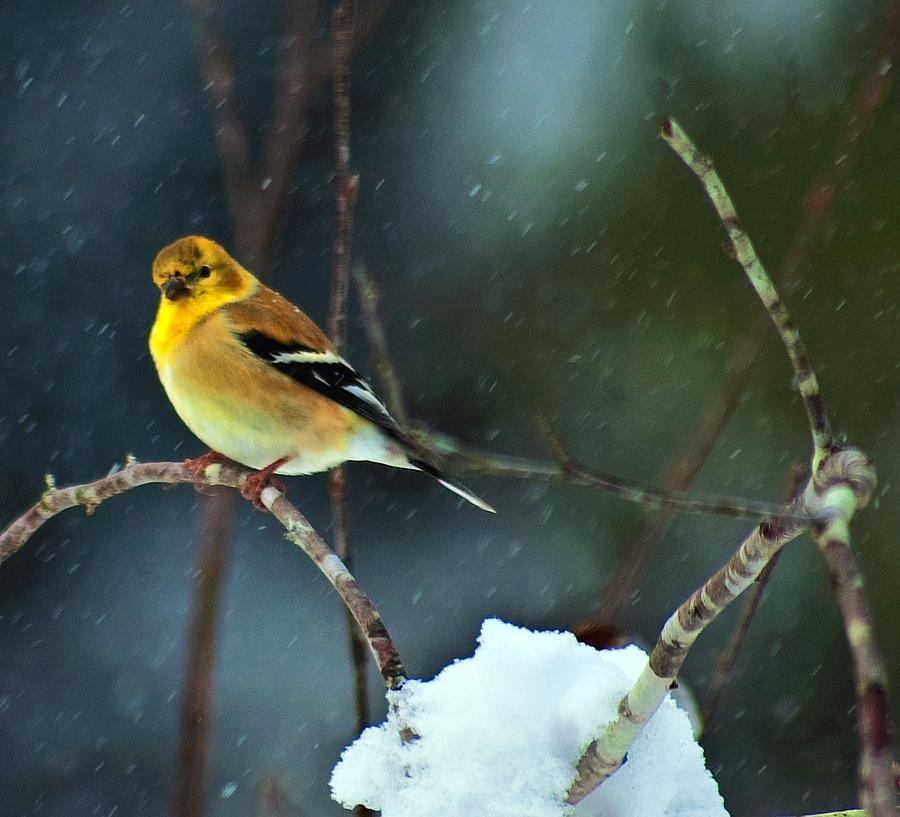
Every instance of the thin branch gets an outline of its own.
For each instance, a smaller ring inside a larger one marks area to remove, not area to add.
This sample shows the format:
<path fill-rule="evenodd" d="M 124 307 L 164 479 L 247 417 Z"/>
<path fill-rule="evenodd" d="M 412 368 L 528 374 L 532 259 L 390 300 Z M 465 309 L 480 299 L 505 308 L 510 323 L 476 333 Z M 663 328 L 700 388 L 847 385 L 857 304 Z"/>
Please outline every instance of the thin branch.
<path fill-rule="evenodd" d="M 228 545 L 234 513 L 233 496 L 221 494 L 205 498 L 195 552 L 194 582 L 188 631 L 188 646 L 180 710 L 180 737 L 178 751 L 178 773 L 176 777 L 175 814 L 193 817 L 203 814 L 206 798 L 206 775 L 216 648 L 222 593 L 231 553 Z"/>
<path fill-rule="evenodd" d="M 688 599 L 666 622 L 644 670 L 619 705 L 618 715 L 589 746 L 578 763 L 576 778 L 569 792 L 568 802 L 575 805 L 621 766 L 632 743 L 669 691 L 692 645 L 700 634 L 738 595 L 751 586 L 777 552 L 807 528 L 803 523 L 777 523 L 773 521 L 761 524 L 741 545 L 728 562 Z M 867 458 L 854 448 L 832 453 L 823 464 L 823 483 L 814 485 L 811 479 L 802 495 L 786 506 L 789 512 L 810 515 L 818 518 L 831 514 L 835 496 L 842 496 L 849 490 L 856 508 L 866 505 L 874 488 L 875 474 Z M 851 649 L 855 649 L 851 632 Z"/>
<path fill-rule="evenodd" d="M 221 27 L 216 17 L 210 0 L 188 0 L 194 16 L 202 59 L 201 64 L 216 126 L 216 141 L 225 176 L 231 213 L 240 213 L 244 208 L 251 183 L 248 141 L 245 127 L 237 111 L 238 107 L 235 97 L 237 81 L 237 70 L 232 57 L 226 45 Z"/>
<path fill-rule="evenodd" d="M 363 306 L 363 325 L 374 354 L 380 382 L 385 387 L 389 407 L 427 450 L 446 465 L 451 472 L 567 484 L 590 488 L 640 505 L 647 510 L 665 508 L 684 513 L 720 515 L 735 518 L 764 519 L 772 518 L 783 521 L 805 521 L 794 516 L 787 518 L 780 506 L 734 498 L 701 499 L 688 497 L 678 493 L 645 486 L 635 481 L 590 469 L 573 458 L 557 440 L 555 446 L 557 462 L 520 457 L 477 450 L 446 435 L 429 432 L 414 420 L 409 420 L 404 409 L 401 382 L 389 352 L 386 337 L 377 307 L 380 296 L 376 282 L 357 264 L 354 273 Z"/>
<path fill-rule="evenodd" d="M 771 576 L 781 556 L 780 551 L 766 566 L 758 578 L 753 592 L 745 603 L 738 622 L 726 647 L 722 650 L 717 658 L 701 711 L 701 719 L 703 734 L 708 731 L 725 687 L 729 682 L 736 661 L 745 641 Z M 809 476 L 807 468 L 798 462 L 791 467 L 786 494 L 786 501 L 789 502 L 801 492 Z"/>
<path fill-rule="evenodd" d="M 390 356 L 382 319 L 379 312 L 380 294 L 378 287 L 361 262 L 353 264 L 353 276 L 360 300 L 363 325 L 372 350 L 372 361 L 384 391 L 387 406 L 401 427 L 407 427 L 409 422 L 401 385 L 396 369 Z"/>
<path fill-rule="evenodd" d="M 352 51 L 355 2 L 345 0 L 334 9 L 332 16 L 331 42 L 332 74 L 334 93 L 336 235 L 333 246 L 331 292 L 329 319 L 329 335 L 339 352 L 345 343 L 352 237 L 353 213 L 357 198 L 358 178 L 350 171 L 350 62 Z M 349 566 L 353 563 L 349 530 L 347 499 L 347 478 L 345 468 L 340 466 L 329 473 L 329 495 L 332 512 L 336 551 Z M 358 732 L 369 726 L 370 716 L 368 697 L 365 650 L 361 635 L 352 619 L 347 622 L 353 675 L 355 707 Z M 360 807 L 358 814 L 371 813 Z"/>
<path fill-rule="evenodd" d="M 272 485 L 262 490 L 261 502 L 286 529 L 285 537 L 300 547 L 331 583 L 365 635 L 368 647 L 389 690 L 398 690 L 406 679 L 406 673 L 399 655 L 376 608 L 358 585 L 342 561 L 279 490 Z M 193 471 L 182 463 L 169 462 L 141 463 L 131 462 L 117 472 L 92 482 L 65 488 L 48 487 L 38 502 L 0 533 L 0 563 L 22 547 L 45 522 L 67 509 L 82 506 L 90 516 L 105 500 L 137 487 L 151 483 L 174 484 L 195 482 Z M 206 467 L 199 478 L 200 483 L 210 486 L 242 487 L 247 477 L 257 472 L 236 465 L 214 464 Z"/>
<path fill-rule="evenodd" d="M 827 564 L 842 615 L 852 657 L 855 680 L 860 748 L 859 780 L 861 804 L 870 817 L 893 817 L 897 804 L 897 791 L 892 769 L 892 762 L 886 668 L 877 641 L 874 620 L 850 543 L 849 522 L 862 501 L 855 486 L 835 482 L 837 475 L 832 475 L 831 480 L 818 489 L 823 495 L 823 504 L 830 512 L 824 521 L 815 526 L 816 542 Z"/>
<path fill-rule="evenodd" d="M 822 221 L 834 203 L 836 194 L 849 177 L 865 135 L 870 129 L 878 110 L 889 93 L 900 57 L 900 2 L 894 2 L 887 8 L 882 40 L 854 94 L 832 152 L 812 181 L 803 197 L 799 222 L 777 269 L 775 279 L 784 292 L 791 293 L 808 248 Z M 739 403 L 749 381 L 755 364 L 773 329 L 768 315 L 760 315 L 749 332 L 731 355 L 725 367 L 725 376 L 720 388 L 710 396 L 687 445 L 663 475 L 662 484 L 668 491 L 685 492 L 697 476 Z M 648 520 L 633 542 L 625 548 L 626 556 L 614 577 L 607 582 L 596 610 L 588 620 L 590 624 L 614 622 L 633 590 L 651 553 L 655 551 L 668 530 L 675 511 L 664 509 Z"/>
<path fill-rule="evenodd" d="M 816 534 L 834 580 L 856 675 L 862 751 L 859 770 L 861 800 L 872 817 L 893 815 L 896 798 L 888 753 L 889 735 L 886 696 L 886 676 L 876 641 L 872 616 L 849 542 L 849 519 L 869 501 L 875 485 L 875 474 L 868 459 L 856 449 L 835 450 L 817 384 L 800 337 L 739 223 L 727 192 L 708 158 L 702 156 L 681 128 L 668 118 L 662 125 L 663 137 L 699 178 L 728 231 L 736 255 L 779 332 L 795 370 L 808 413 L 815 448 L 811 478 L 803 497 L 804 506 L 817 517 Z M 619 715 L 591 745 L 579 763 L 577 777 L 570 792 L 570 802 L 578 802 L 620 766 L 631 743 L 661 702 L 699 632 L 747 585 L 746 576 L 755 577 L 783 544 L 760 553 L 764 558 L 757 570 L 746 557 L 754 554 L 740 552 L 668 620 L 644 672 L 620 704 Z"/>
<path fill-rule="evenodd" d="M 870 129 L 878 110 L 889 93 L 900 57 L 900 2 L 894 2 L 887 8 L 882 41 L 855 93 L 834 148 L 820 171 L 812 180 L 803 198 L 800 219 L 776 272 L 775 280 L 785 293 L 790 293 L 795 285 L 797 274 L 820 224 L 834 203 L 836 193 L 849 177 L 862 143 L 862 138 Z M 682 453 L 666 470 L 662 482 L 667 490 L 678 492 L 687 490 L 701 469 L 720 435 L 737 407 L 750 379 L 753 368 L 774 327 L 767 315 L 760 315 L 747 335 L 734 351 L 726 364 L 724 380 L 719 389 L 711 395 L 700 415 L 700 420 Z M 665 508 L 647 522 L 633 543 L 626 548 L 627 555 L 614 578 L 607 583 L 597 610 L 589 619 L 593 622 L 610 622 L 618 616 L 622 606 L 629 597 L 646 561 L 668 531 L 673 512 Z"/>
<path fill-rule="evenodd" d="M 663 138 L 698 178 L 726 229 L 736 257 L 779 333 L 794 369 L 795 377 L 807 414 L 814 446 L 813 473 L 833 446 L 833 439 L 817 381 L 801 337 L 773 283 L 758 257 L 750 239 L 740 222 L 730 197 L 710 158 L 699 151 L 675 119 L 668 118 L 662 121 L 661 132 Z"/>
<path fill-rule="evenodd" d="M 735 518 L 759 518 L 785 520 L 783 509 L 733 498 L 712 499 L 708 500 L 675 495 L 660 489 L 644 486 L 634 481 L 589 469 L 574 459 L 556 433 L 545 420 L 542 424 L 542 432 L 549 441 L 556 460 L 559 464 L 563 474 L 567 475 L 573 483 L 596 488 L 603 492 L 640 505 L 649 510 L 656 510 L 662 507 L 668 507 L 685 513 L 718 515 Z M 792 515 L 790 521 L 811 521 Z"/>
<path fill-rule="evenodd" d="M 358 176 L 353 175 L 350 169 L 350 113 L 349 74 L 353 35 L 353 19 L 355 7 L 353 0 L 344 0 L 335 9 L 332 16 L 332 72 L 334 84 L 335 168 L 335 195 L 337 219 L 336 237 L 333 248 L 333 268 L 331 298 L 328 324 L 330 338 L 338 349 L 344 344 L 350 267 L 353 214 L 358 192 Z"/>
<path fill-rule="evenodd" d="M 740 619 L 733 632 L 728 644 L 717 657 L 704 704 L 701 713 L 702 734 L 707 734 L 713 717 L 717 710 L 723 692 L 730 679 L 737 657 L 742 648 L 771 576 L 781 556 L 781 551 L 778 551 L 767 564 L 758 577 L 753 591 L 741 612 Z"/>

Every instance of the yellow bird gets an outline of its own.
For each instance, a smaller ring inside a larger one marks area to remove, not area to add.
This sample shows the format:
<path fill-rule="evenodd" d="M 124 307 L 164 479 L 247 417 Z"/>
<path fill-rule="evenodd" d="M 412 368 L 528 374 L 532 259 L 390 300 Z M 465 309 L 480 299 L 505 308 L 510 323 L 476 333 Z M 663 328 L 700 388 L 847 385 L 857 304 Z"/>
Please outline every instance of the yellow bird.
<path fill-rule="evenodd" d="M 162 249 L 152 264 L 153 281 L 162 293 L 159 308 L 150 336 L 150 348 L 161 382 L 175 410 L 192 432 L 212 450 L 207 455 L 191 462 L 197 475 L 207 464 L 226 458 L 259 471 L 248 479 L 243 493 L 258 505 L 260 494 L 275 474 L 293 475 L 317 473 L 351 460 L 366 460 L 403 468 L 418 468 L 481 509 L 493 512 L 493 508 L 426 459 L 421 449 L 404 433 L 371 388 L 341 356 L 320 328 L 297 307 L 263 284 L 214 241 L 200 236 L 187 236 Z"/>

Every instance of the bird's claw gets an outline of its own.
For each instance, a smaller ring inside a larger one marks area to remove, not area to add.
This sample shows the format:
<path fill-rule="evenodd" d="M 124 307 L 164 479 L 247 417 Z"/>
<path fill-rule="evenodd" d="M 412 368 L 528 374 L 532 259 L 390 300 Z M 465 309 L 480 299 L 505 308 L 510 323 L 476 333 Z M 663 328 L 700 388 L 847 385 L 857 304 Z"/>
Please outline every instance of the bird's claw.
<path fill-rule="evenodd" d="M 257 510 L 266 511 L 269 509 L 261 501 L 261 493 L 268 487 L 273 487 L 281 493 L 286 494 L 286 488 L 283 482 L 275 477 L 269 469 L 264 469 L 246 477 L 240 488 L 240 493 L 246 500 L 250 501 Z"/>
<path fill-rule="evenodd" d="M 199 494 L 210 495 L 211 492 L 205 490 L 208 486 L 203 481 L 203 473 L 208 466 L 228 462 L 227 458 L 218 452 L 211 450 L 198 458 L 186 459 L 183 464 L 186 469 L 191 473 L 193 487 Z"/>

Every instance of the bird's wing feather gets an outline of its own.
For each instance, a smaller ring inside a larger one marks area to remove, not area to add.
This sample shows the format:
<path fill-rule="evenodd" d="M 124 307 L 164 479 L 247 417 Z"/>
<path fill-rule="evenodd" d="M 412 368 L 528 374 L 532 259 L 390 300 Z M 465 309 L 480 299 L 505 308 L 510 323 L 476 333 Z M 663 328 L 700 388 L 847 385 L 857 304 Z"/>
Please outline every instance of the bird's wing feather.
<path fill-rule="evenodd" d="M 283 297 L 265 287 L 250 298 L 225 308 L 230 322 L 237 337 L 250 352 L 295 381 L 325 396 L 373 423 L 398 440 L 402 436 L 396 422 L 365 380 L 338 353 L 320 328 Z"/>
<path fill-rule="evenodd" d="M 255 330 L 288 347 L 319 353 L 335 352 L 334 346 L 325 334 L 315 323 L 288 300 L 267 287 L 259 285 L 255 293 L 251 296 L 223 307 L 223 311 L 235 332 L 241 334 Z"/>
<path fill-rule="evenodd" d="M 279 371 L 301 384 L 325 396 L 378 426 L 395 438 L 400 434 L 397 424 L 384 405 L 361 376 L 342 358 L 334 352 L 315 351 L 301 345 L 281 343 L 257 329 L 238 334 L 238 338 L 249 350 Z"/>

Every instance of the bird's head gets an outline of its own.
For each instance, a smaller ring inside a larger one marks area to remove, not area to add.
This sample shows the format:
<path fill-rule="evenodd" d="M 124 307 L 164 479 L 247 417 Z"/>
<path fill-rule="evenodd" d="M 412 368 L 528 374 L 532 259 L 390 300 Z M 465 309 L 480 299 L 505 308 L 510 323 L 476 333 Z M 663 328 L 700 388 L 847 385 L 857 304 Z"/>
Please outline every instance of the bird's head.
<path fill-rule="evenodd" d="M 218 243 L 201 236 L 188 236 L 178 240 L 161 250 L 155 258 L 152 268 L 153 281 L 160 290 L 165 301 L 190 306 L 192 310 L 207 311 L 234 300 L 239 300 L 255 287 L 256 279 L 234 259 Z"/>

